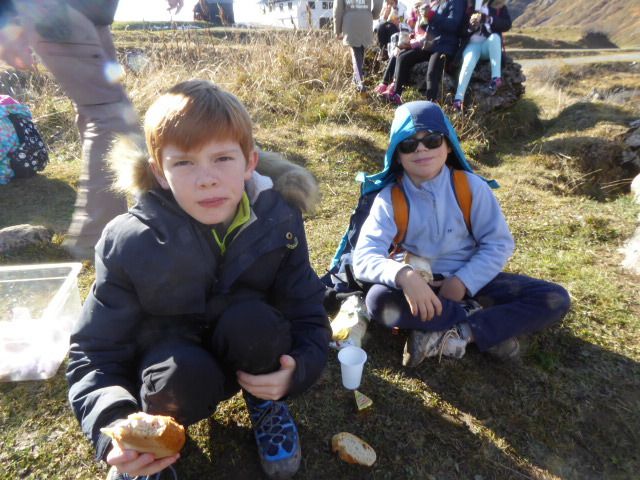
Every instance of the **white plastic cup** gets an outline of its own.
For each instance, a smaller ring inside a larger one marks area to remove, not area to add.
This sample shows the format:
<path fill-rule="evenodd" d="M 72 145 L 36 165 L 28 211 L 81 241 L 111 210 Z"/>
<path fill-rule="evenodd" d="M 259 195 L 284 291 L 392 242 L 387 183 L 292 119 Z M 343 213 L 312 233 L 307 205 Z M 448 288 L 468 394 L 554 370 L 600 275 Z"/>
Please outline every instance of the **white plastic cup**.
<path fill-rule="evenodd" d="M 362 348 L 354 346 L 348 346 L 343 348 L 338 352 L 338 356 L 341 366 L 342 381 L 343 385 L 346 389 L 353 390 L 357 389 L 361 383 L 362 374 L 364 365 L 367 359 L 367 354 Z"/>

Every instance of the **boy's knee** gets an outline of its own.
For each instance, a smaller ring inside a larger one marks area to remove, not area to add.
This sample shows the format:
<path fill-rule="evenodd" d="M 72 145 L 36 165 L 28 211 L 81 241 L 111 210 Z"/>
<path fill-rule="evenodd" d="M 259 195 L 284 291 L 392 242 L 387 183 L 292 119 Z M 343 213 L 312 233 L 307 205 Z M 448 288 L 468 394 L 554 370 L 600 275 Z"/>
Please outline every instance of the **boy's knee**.
<path fill-rule="evenodd" d="M 278 368 L 280 356 L 291 351 L 291 341 L 290 322 L 284 318 L 280 312 L 263 301 L 255 300 L 233 303 L 219 318 L 214 329 L 211 341 L 214 354 L 219 355 L 223 363 L 234 370 L 240 370 L 255 374 L 272 372 Z"/>
<path fill-rule="evenodd" d="M 548 292 L 546 297 L 546 301 L 548 308 L 557 313 L 560 318 L 564 317 L 568 312 L 570 308 L 571 304 L 570 296 L 566 289 L 559 285 L 554 284 L 554 288 Z"/>
<path fill-rule="evenodd" d="M 168 342 L 149 352 L 143 358 L 142 363 L 140 397 L 144 411 L 153 414 L 171 415 L 181 423 L 187 425 L 194 423 L 213 414 L 219 401 L 229 396 L 225 391 L 226 378 L 224 374 L 211 355 L 201 347 L 194 345 L 188 346 Z"/>
<path fill-rule="evenodd" d="M 369 291 L 364 301 L 371 319 L 389 328 L 393 327 L 398 324 L 402 315 L 402 306 L 397 302 L 397 298 L 388 288 L 381 285 L 374 285 Z"/>

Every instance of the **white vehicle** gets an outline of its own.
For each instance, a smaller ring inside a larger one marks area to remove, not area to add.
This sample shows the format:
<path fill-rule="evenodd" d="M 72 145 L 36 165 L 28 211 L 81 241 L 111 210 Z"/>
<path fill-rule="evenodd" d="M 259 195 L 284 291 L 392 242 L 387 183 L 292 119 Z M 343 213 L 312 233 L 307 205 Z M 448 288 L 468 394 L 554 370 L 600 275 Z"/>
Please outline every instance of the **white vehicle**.
<path fill-rule="evenodd" d="M 260 0 L 258 4 L 260 11 L 260 24 L 265 25 L 294 29 L 325 28 L 331 28 L 333 19 L 333 1 L 327 0 L 323 1 L 315 0 Z"/>

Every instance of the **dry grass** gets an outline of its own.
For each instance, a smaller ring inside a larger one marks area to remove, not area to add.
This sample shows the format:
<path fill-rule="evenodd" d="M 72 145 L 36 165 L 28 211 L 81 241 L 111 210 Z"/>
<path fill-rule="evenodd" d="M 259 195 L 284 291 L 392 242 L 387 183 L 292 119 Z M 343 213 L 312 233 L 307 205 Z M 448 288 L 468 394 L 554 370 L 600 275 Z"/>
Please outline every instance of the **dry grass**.
<path fill-rule="evenodd" d="M 577 85 L 556 85 L 557 97 L 533 88 L 515 108 L 491 118 L 476 148 L 473 138 L 479 132 L 471 127 L 463 138 L 480 173 L 503 184 L 497 193 L 517 241 L 517 252 L 507 268 L 563 283 L 572 295 L 573 309 L 561 326 L 527 339 L 522 365 L 498 365 L 472 349 L 461 361 L 427 362 L 415 371 L 401 368 L 399 360 L 403 339 L 372 325 L 365 341 L 370 358 L 361 390 L 375 401 L 370 412 L 356 415 L 352 397 L 339 387 L 339 368 L 333 354 L 321 380 L 306 394 L 291 402 L 302 435 L 304 459 L 298 478 L 553 479 L 632 478 L 640 467 L 638 448 L 640 425 L 640 337 L 637 280 L 620 270 L 618 248 L 633 230 L 638 209 L 626 195 L 611 196 L 605 203 L 562 187 L 571 165 L 559 167 L 552 152 L 539 148 L 540 142 L 581 134 L 569 129 L 577 103 L 569 90 Z M 263 147 L 284 152 L 290 159 L 304 164 L 319 178 L 324 200 L 318 213 L 306 221 L 313 265 L 320 273 L 328 265 L 358 196 L 354 173 L 379 169 L 393 109 L 350 90 L 348 51 L 325 35 L 300 33 L 252 35 L 226 33 L 227 40 L 208 32 L 126 32 L 117 36 L 122 55 L 135 44 L 150 61 L 142 72 L 127 74 L 126 85 L 138 110 L 142 112 L 158 93 L 177 81 L 191 77 L 209 78 L 227 87 L 246 103 L 256 123 L 257 139 Z M 0 478 L 100 479 L 106 470 L 91 461 L 92 453 L 66 403 L 66 385 L 61 372 L 51 381 L 0 385 Z M 47 77 L 36 75 L 25 79 L 21 97 L 31 104 L 52 150 L 52 162 L 44 174 L 27 182 L 16 181 L 0 189 L 0 226 L 25 222 L 45 223 L 61 234 L 68 224 L 79 165 L 79 150 L 70 103 Z M 260 478 L 247 412 L 238 396 L 222 404 L 213 418 L 189 427 L 190 440 L 181 463 L 181 478 Z M 339 462 L 328 450 L 330 436 L 343 430 L 360 435 L 374 446 L 380 458 L 371 471 Z M 17 251 L 0 258 L 1 263 L 43 262 L 65 259 L 57 236 L 53 246 Z M 85 295 L 95 274 L 88 264 L 81 275 L 82 291 Z M 609 125 L 625 114 L 606 104 Z M 579 114 L 587 119 L 599 112 L 590 107 Z M 602 111 L 591 120 L 596 129 L 603 117 Z"/>

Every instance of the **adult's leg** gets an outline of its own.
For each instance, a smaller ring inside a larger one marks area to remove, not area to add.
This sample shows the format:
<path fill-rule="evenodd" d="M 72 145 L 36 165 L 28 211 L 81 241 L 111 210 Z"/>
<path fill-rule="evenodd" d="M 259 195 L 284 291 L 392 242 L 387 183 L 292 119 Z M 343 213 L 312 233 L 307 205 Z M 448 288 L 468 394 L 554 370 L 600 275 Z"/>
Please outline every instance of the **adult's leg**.
<path fill-rule="evenodd" d="M 484 42 L 468 43 L 463 52 L 463 59 L 459 75 L 458 84 L 455 96 L 455 99 L 463 101 L 469 83 L 473 72 L 481 55 L 482 46 L 486 41 Z"/>
<path fill-rule="evenodd" d="M 501 38 L 498 34 L 494 33 L 493 32 L 483 44 L 483 56 L 488 57 L 490 61 L 492 78 L 501 77 L 502 44 Z"/>
<path fill-rule="evenodd" d="M 403 51 L 397 56 L 395 73 L 396 92 L 399 96 L 402 92 L 404 87 L 409 83 L 412 67 L 420 62 L 428 60 L 430 56 L 430 52 L 420 49 L 409 49 Z"/>
<path fill-rule="evenodd" d="M 231 304 L 220 317 L 217 321 L 211 337 L 211 350 L 214 354 L 225 366 L 233 371 L 240 370 L 253 374 L 260 374 L 269 373 L 279 369 L 279 357 L 291 350 L 291 344 L 290 322 L 282 317 L 278 311 L 266 303 L 256 300 L 248 300 Z"/>
<path fill-rule="evenodd" d="M 41 20 L 28 15 L 27 30 L 31 43 L 45 65 L 50 70 L 65 92 L 74 102 L 77 113 L 77 122 L 82 143 L 83 168 L 79 182 L 77 199 L 71 226 L 64 244 L 78 258 L 93 258 L 93 248 L 106 224 L 115 216 L 126 211 L 126 199 L 110 190 L 112 181 L 105 165 L 105 159 L 115 134 L 139 131 L 138 118 L 117 77 L 118 66 L 115 62 L 115 50 L 108 27 L 97 27 L 78 11 L 70 7 L 60 7 L 55 29 L 38 27 Z"/>
<path fill-rule="evenodd" d="M 219 402 L 233 395 L 239 389 L 234 372 L 225 371 L 211 353 L 194 341 L 178 337 L 168 339 L 153 346 L 142 355 L 140 372 L 142 380 L 140 399 L 144 411 L 153 414 L 172 415 L 180 424 L 189 425 L 213 414 Z"/>
<path fill-rule="evenodd" d="M 427 86 L 426 93 L 427 99 L 434 102 L 438 102 L 439 91 L 443 73 L 446 56 L 439 52 L 430 53 L 427 75 Z"/>
<path fill-rule="evenodd" d="M 480 350 L 483 351 L 509 338 L 538 331 L 552 324 L 560 321 L 566 314 L 570 307 L 570 297 L 564 288 L 556 284 L 522 275 L 506 273 L 501 273 L 480 290 L 474 298 L 484 307 L 467 318 L 475 340 Z"/>
<path fill-rule="evenodd" d="M 429 321 L 422 321 L 419 317 L 412 315 L 407 301 L 404 296 L 402 290 L 390 288 L 384 285 L 375 284 L 368 292 L 365 301 L 369 314 L 373 320 L 388 328 L 397 327 L 403 329 L 430 331 L 439 331 L 446 330 L 459 323 L 466 321 L 466 313 L 461 304 L 439 297 L 443 307 L 442 314 Z"/>
<path fill-rule="evenodd" d="M 363 83 L 364 79 L 364 70 L 363 72 L 365 46 L 352 47 L 351 48 L 353 71 L 353 80 L 355 84 L 359 86 Z"/>

